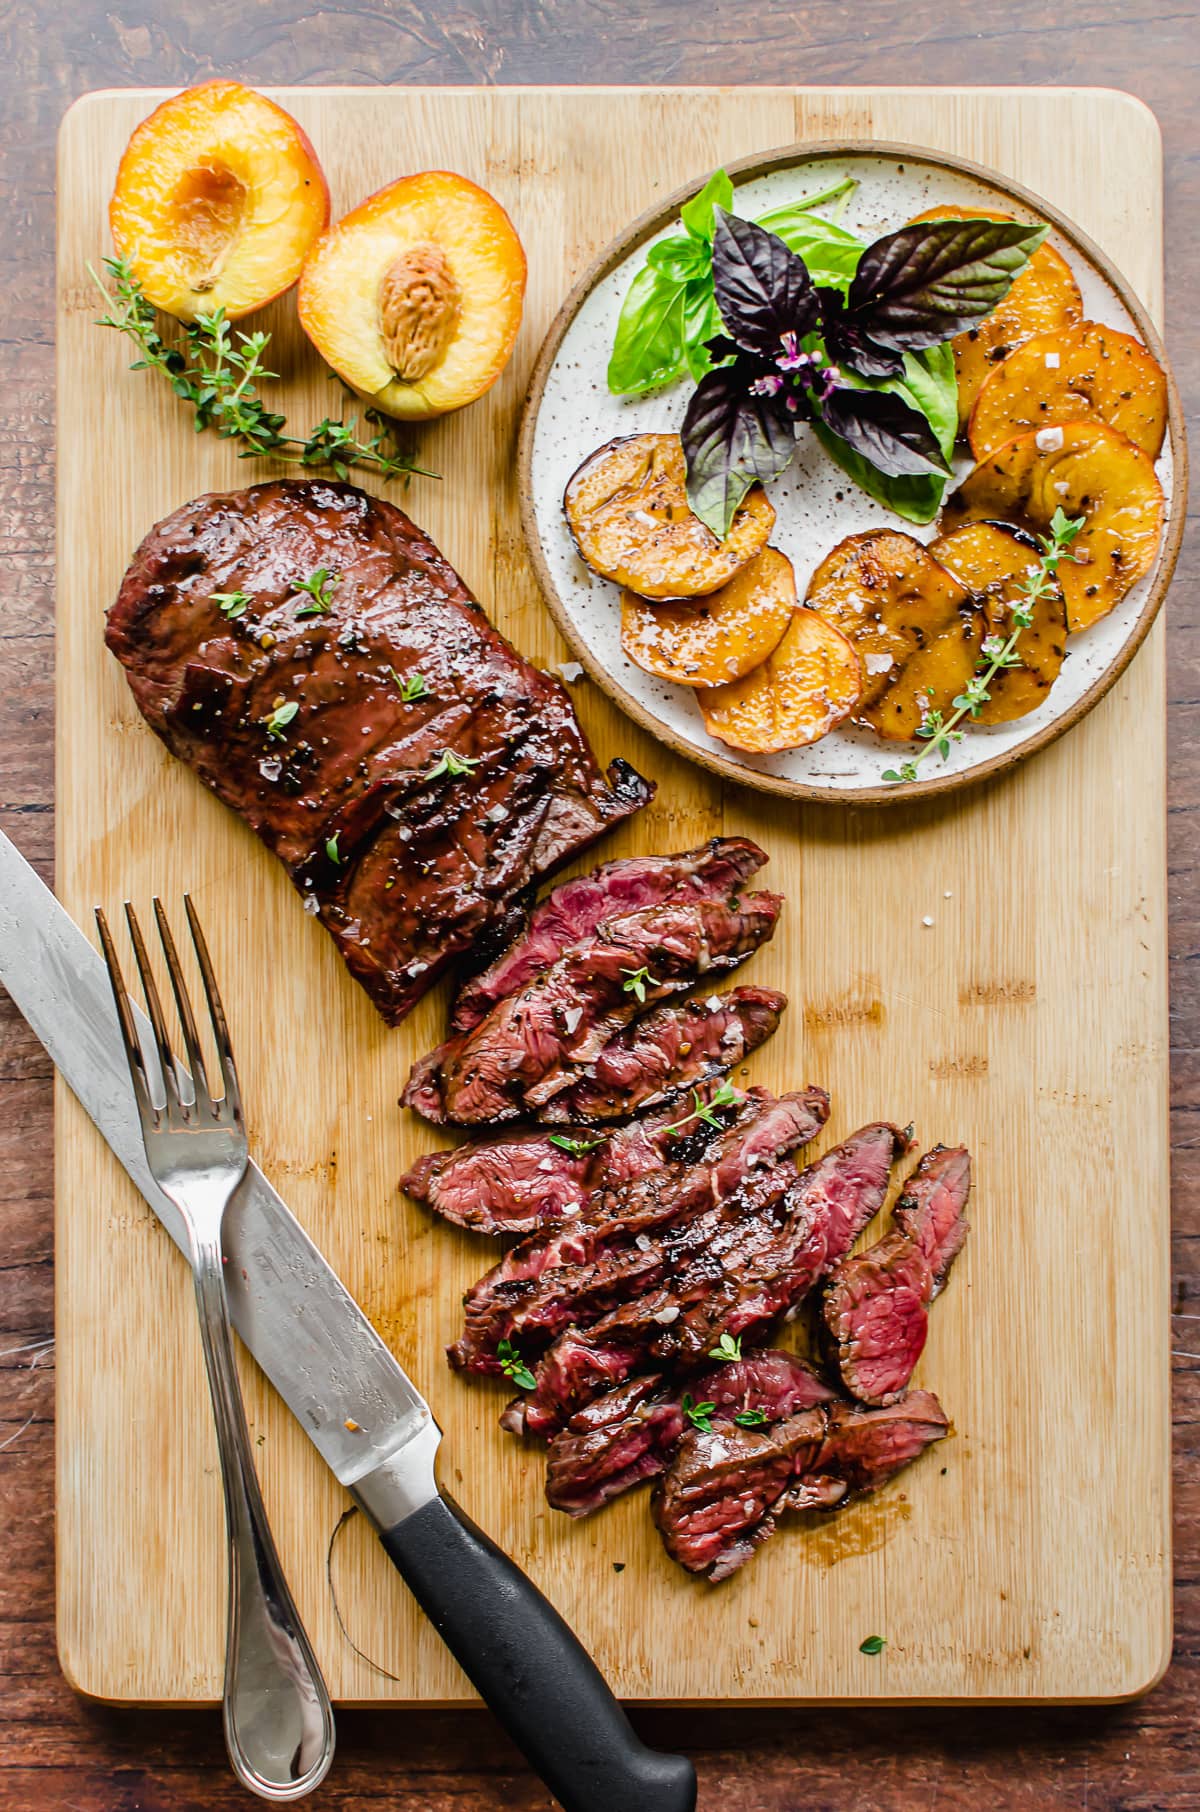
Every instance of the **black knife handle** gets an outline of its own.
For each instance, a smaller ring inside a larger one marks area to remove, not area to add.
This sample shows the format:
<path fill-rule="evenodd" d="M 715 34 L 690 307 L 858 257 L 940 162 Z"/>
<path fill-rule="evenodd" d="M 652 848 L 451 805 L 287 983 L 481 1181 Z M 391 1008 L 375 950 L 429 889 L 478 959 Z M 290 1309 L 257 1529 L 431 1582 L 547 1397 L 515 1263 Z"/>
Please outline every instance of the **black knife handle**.
<path fill-rule="evenodd" d="M 520 1569 L 453 1503 L 438 1495 L 381 1535 L 382 1545 L 433 1624 L 496 1717 L 567 1812 L 695 1812 L 695 1771 L 687 1758 L 655 1752 L 641 1743 L 599 1670 L 559 1614 Z"/>

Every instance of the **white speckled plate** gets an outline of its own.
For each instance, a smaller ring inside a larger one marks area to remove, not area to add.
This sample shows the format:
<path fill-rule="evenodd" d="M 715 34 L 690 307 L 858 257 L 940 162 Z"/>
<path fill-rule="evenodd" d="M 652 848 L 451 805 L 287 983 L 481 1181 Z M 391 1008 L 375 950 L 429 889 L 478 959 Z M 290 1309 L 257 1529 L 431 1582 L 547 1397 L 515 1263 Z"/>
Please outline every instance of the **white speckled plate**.
<path fill-rule="evenodd" d="M 637 222 L 597 260 L 568 298 L 546 338 L 531 385 L 521 439 L 522 514 L 530 550 L 553 615 L 593 679 L 643 726 L 681 753 L 744 784 L 797 797 L 874 803 L 960 787 L 1010 765 L 1064 732 L 1111 687 L 1143 639 L 1164 597 L 1181 538 L 1186 488 L 1186 459 L 1179 399 L 1168 369 L 1170 427 L 1156 468 L 1166 497 L 1165 529 L 1153 569 L 1106 618 L 1069 640 L 1067 658 L 1049 697 L 1037 710 L 1014 722 L 968 732 L 944 765 L 935 754 L 925 762 L 917 789 L 883 784 L 880 773 L 906 756 L 909 745 L 884 743 L 869 729 L 844 727 L 809 747 L 773 756 L 742 755 L 707 735 L 692 691 L 641 672 L 621 653 L 618 588 L 592 575 L 579 558 L 561 512 L 564 485 L 585 456 L 616 435 L 679 429 L 692 386 L 685 380 L 645 399 L 621 399 L 607 392 L 605 374 L 621 301 L 651 242 L 677 228 L 678 208 L 709 174 L 701 171 L 695 183 Z M 1081 288 L 1086 316 L 1138 336 L 1167 367 L 1161 341 L 1129 286 L 1095 245 L 1040 198 L 975 165 L 900 144 L 803 145 L 731 166 L 737 212 L 752 217 L 801 199 L 846 174 L 858 180 L 840 223 L 869 241 L 930 206 L 992 207 L 1051 224 L 1050 242 L 1068 261 Z M 778 515 L 771 540 L 792 559 L 801 598 L 817 562 L 845 535 L 880 526 L 895 526 L 928 542 L 937 526 L 911 526 L 866 496 L 830 461 L 810 435 L 802 435 L 794 465 L 769 490 Z M 966 456 L 955 466 L 958 477 L 971 468 Z"/>

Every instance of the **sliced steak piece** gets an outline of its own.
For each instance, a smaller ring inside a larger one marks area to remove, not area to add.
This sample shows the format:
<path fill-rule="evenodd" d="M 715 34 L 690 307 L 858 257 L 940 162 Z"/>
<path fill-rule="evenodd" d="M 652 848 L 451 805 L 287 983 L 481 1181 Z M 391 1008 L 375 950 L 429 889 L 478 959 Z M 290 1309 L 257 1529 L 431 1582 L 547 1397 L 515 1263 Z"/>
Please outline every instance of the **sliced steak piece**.
<path fill-rule="evenodd" d="M 350 485 L 305 477 L 200 497 L 157 524 L 138 548 L 107 618 L 106 642 L 123 666 L 139 708 L 156 733 L 277 855 L 387 1022 L 396 1024 L 449 964 L 510 919 L 516 898 L 646 802 L 653 790 L 623 762 L 601 774 L 561 683 L 524 661 L 492 625 L 438 549 L 400 510 Z M 322 571 L 321 597 L 302 587 Z M 405 699 L 406 683 L 420 678 L 420 697 Z"/>
<path fill-rule="evenodd" d="M 871 1411 L 840 1403 L 808 1409 L 763 1431 L 727 1427 L 686 1431 L 655 1495 L 654 1514 L 668 1552 L 690 1572 L 705 1573 L 714 1583 L 730 1575 L 774 1532 L 778 1516 L 787 1510 L 837 1508 L 852 1496 L 873 1490 L 948 1432 L 949 1423 L 932 1393 L 917 1392 L 890 1409 Z"/>
<path fill-rule="evenodd" d="M 551 1099 L 539 1116 L 543 1121 L 590 1124 L 622 1119 L 676 1097 L 691 1086 L 732 1069 L 775 1032 L 788 997 L 774 990 L 742 985 L 723 994 L 661 1006 L 614 1037 L 586 1067 L 581 1077 Z"/>
<path fill-rule="evenodd" d="M 415 1065 L 402 1099 L 429 1119 L 463 1124 L 502 1123 L 538 1109 L 578 1078 L 581 1070 L 646 1004 L 688 989 L 702 976 L 733 969 L 772 935 L 782 902 L 778 896 L 759 892 L 731 904 L 706 900 L 649 909 L 603 923 L 587 940 L 576 944 L 524 989 L 501 1000 L 474 1030 L 452 1039 Z"/>
<path fill-rule="evenodd" d="M 970 1190 L 970 1158 L 965 1149 L 936 1148 L 924 1157 L 909 1180 L 895 1210 L 895 1228 L 867 1252 L 842 1261 L 829 1282 L 822 1305 L 822 1331 L 827 1352 L 848 1392 L 861 1402 L 882 1406 L 895 1402 L 905 1393 L 927 1338 L 928 1310 L 969 1230 L 963 1214 Z"/>
<path fill-rule="evenodd" d="M 521 1128 L 420 1157 L 400 1182 L 401 1189 L 452 1223 L 486 1234 L 519 1235 L 575 1217 L 602 1188 L 617 1187 L 668 1162 L 697 1162 L 711 1141 L 713 1129 L 698 1118 L 690 1128 L 675 1132 L 681 1109 L 670 1104 L 614 1130 L 573 1127 L 550 1129 Z M 697 1106 L 706 1108 L 720 1083 L 716 1079 L 699 1087 Z M 726 1120 L 729 1110 L 712 1110 Z"/>
<path fill-rule="evenodd" d="M 481 1021 L 496 1002 L 526 986 L 538 972 L 552 965 L 566 950 L 595 931 L 605 919 L 625 916 L 652 906 L 701 896 L 730 902 L 768 859 L 763 851 L 747 838 L 714 838 L 696 850 L 673 856 L 645 856 L 618 860 L 560 884 L 534 909 L 524 930 L 497 959 L 462 985 L 452 1011 L 451 1028 L 455 1033 L 470 1030 Z"/>
<path fill-rule="evenodd" d="M 466 1328 L 447 1356 L 453 1368 L 496 1373 L 500 1368 L 496 1355 L 499 1341 L 534 1338 L 525 1358 L 568 1325 L 582 1326 L 648 1289 L 715 1240 L 724 1221 L 747 1212 L 744 1192 L 750 1179 L 771 1174 L 774 1194 L 783 1191 L 796 1174 L 790 1167 L 778 1168 L 778 1159 L 815 1136 L 828 1108 L 823 1091 L 812 1090 L 774 1100 L 752 1090 L 741 1102 L 731 1128 L 718 1134 L 698 1163 L 662 1167 L 596 1197 L 581 1216 L 548 1234 L 536 1235 L 511 1250 L 464 1298 Z"/>
<path fill-rule="evenodd" d="M 835 1262 L 884 1202 L 893 1155 L 907 1144 L 906 1136 L 888 1123 L 863 1128 L 811 1165 L 781 1193 L 768 1191 L 739 1215 L 736 1202 L 704 1251 L 676 1270 L 669 1280 L 582 1329 L 570 1328 L 557 1338 L 536 1366 L 537 1389 L 505 1413 L 504 1426 L 533 1434 L 550 1433 L 591 1399 L 637 1372 L 664 1364 L 694 1369 L 724 1334 L 753 1333 L 801 1302 L 829 1264 Z"/>
<path fill-rule="evenodd" d="M 681 1387 L 665 1387 L 659 1374 L 637 1377 L 584 1407 L 549 1444 L 546 1496 L 551 1505 L 577 1518 L 664 1470 L 687 1423 Z M 756 1415 L 767 1425 L 834 1397 L 826 1384 L 796 1355 L 783 1351 L 762 1351 L 717 1367 L 697 1379 L 690 1392 L 695 1405 L 712 1404 L 712 1419 L 720 1425 L 737 1426 L 736 1417 Z"/>

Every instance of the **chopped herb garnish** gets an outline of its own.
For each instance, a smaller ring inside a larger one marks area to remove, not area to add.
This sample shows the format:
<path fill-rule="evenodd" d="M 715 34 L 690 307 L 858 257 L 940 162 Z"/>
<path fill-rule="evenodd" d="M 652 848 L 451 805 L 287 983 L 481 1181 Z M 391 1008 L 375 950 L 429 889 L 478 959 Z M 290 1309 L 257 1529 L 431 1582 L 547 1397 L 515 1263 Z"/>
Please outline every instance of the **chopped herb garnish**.
<path fill-rule="evenodd" d="M 300 607 L 296 613 L 297 619 L 329 614 L 332 608 L 332 593 L 340 582 L 337 575 L 323 567 L 319 567 L 306 579 L 297 582 L 294 587 L 295 592 L 306 592 L 309 596 L 310 602 Z"/>
<path fill-rule="evenodd" d="M 233 620 L 243 616 L 251 600 L 249 594 L 241 590 L 230 592 L 217 592 L 212 594 L 212 600 L 227 619 Z"/>
<path fill-rule="evenodd" d="M 879 1654 L 886 1645 L 886 1639 L 878 1635 L 870 1635 L 859 1644 L 861 1654 L 872 1656 Z"/>
<path fill-rule="evenodd" d="M 709 1356 L 722 1362 L 732 1362 L 742 1359 L 742 1338 L 723 1333 L 716 1346 L 710 1350 Z"/>
<path fill-rule="evenodd" d="M 1068 518 L 1060 505 L 1051 519 L 1049 536 L 1038 536 L 1043 551 L 1036 568 L 1023 583 L 1010 611 L 1012 628 L 1007 638 L 992 634 L 983 643 L 975 674 L 952 703 L 952 714 L 947 718 L 939 708 L 927 711 L 917 734 L 927 746 L 897 769 L 885 769 L 881 778 L 892 783 L 916 781 L 920 765 L 934 749 L 947 761 L 952 745 L 963 740 L 962 720 L 978 718 L 991 697 L 989 686 L 997 673 L 1023 665 L 1017 646 L 1022 632 L 1031 627 L 1036 606 L 1054 591 L 1058 566 L 1063 559 L 1075 561 L 1069 546 L 1085 522 L 1083 517 Z"/>
<path fill-rule="evenodd" d="M 294 720 L 300 707 L 296 701 L 289 701 L 276 707 L 265 721 L 266 734 L 273 739 L 282 739 L 287 726 Z"/>
<path fill-rule="evenodd" d="M 712 1432 L 711 1418 L 716 1409 L 716 1402 L 708 1401 L 696 1403 L 689 1393 L 684 1395 L 681 1407 L 686 1418 L 696 1427 L 705 1432 Z"/>
<path fill-rule="evenodd" d="M 645 1003 L 647 987 L 657 985 L 657 979 L 651 973 L 648 967 L 644 966 L 636 970 L 623 969 L 621 973 L 627 977 L 623 984 L 623 991 L 633 993 L 639 1003 Z"/>
<path fill-rule="evenodd" d="M 432 780 L 448 775 L 456 777 L 473 772 L 479 766 L 481 758 L 460 757 L 450 750 L 445 750 L 435 765 L 429 771 L 425 778 Z"/>
<path fill-rule="evenodd" d="M 533 1374 L 523 1362 L 515 1345 L 506 1339 L 500 1341 L 497 1348 L 497 1357 L 503 1374 L 511 1379 L 523 1390 L 533 1390 L 536 1386 L 536 1380 Z"/>
<path fill-rule="evenodd" d="M 429 689 L 423 676 L 419 673 L 413 674 L 402 680 L 393 666 L 388 669 L 400 692 L 403 702 L 413 702 L 428 696 Z"/>
<path fill-rule="evenodd" d="M 697 1120 L 717 1129 L 722 1125 L 716 1110 L 739 1103 L 744 1097 L 729 1081 L 723 1081 L 706 1104 L 699 1089 L 693 1089 L 694 1111 L 679 1122 L 672 1124 L 665 1129 L 669 1137 L 680 1137 L 683 1130 Z"/>
<path fill-rule="evenodd" d="M 751 1428 L 760 1427 L 766 1424 L 768 1418 L 762 1409 L 747 1409 L 737 1413 L 733 1418 L 736 1424 L 744 1428 Z"/>
<path fill-rule="evenodd" d="M 573 1156 L 582 1156 L 596 1149 L 605 1142 L 606 1135 L 601 1135 L 576 1139 L 564 1134 L 551 1134 L 549 1140 L 551 1144 Z"/>
<path fill-rule="evenodd" d="M 342 857 L 338 848 L 340 831 L 328 839 L 325 844 L 325 852 L 329 860 L 336 866 L 342 866 Z"/>

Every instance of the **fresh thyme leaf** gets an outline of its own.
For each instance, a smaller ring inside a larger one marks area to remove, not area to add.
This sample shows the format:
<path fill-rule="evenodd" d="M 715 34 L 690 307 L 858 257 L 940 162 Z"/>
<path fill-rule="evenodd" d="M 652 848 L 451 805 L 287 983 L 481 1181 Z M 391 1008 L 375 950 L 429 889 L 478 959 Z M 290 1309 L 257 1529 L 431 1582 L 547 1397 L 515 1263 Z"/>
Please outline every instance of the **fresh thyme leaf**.
<path fill-rule="evenodd" d="M 706 1105 L 699 1089 L 693 1089 L 693 1111 L 680 1121 L 664 1129 L 669 1137 L 681 1137 L 682 1129 L 698 1119 L 711 1127 L 718 1127 L 722 1124 L 718 1117 L 717 1109 L 739 1103 L 743 1098 L 742 1093 L 726 1080 L 722 1082 Z"/>
<path fill-rule="evenodd" d="M 766 1424 L 768 1418 L 762 1409 L 748 1409 L 737 1413 L 733 1419 L 736 1424 L 744 1428 L 751 1428 L 760 1427 Z"/>
<path fill-rule="evenodd" d="M 249 594 L 241 590 L 230 592 L 218 592 L 211 594 L 212 600 L 227 619 L 232 620 L 242 617 L 251 601 Z"/>
<path fill-rule="evenodd" d="M 597 1148 L 605 1142 L 605 1135 L 601 1135 L 576 1139 L 564 1134 L 551 1134 L 549 1140 L 551 1144 L 573 1156 L 582 1156 Z"/>
<path fill-rule="evenodd" d="M 276 707 L 265 721 L 266 734 L 272 739 L 282 739 L 286 728 L 296 718 L 299 708 L 297 701 L 289 701 Z"/>
<path fill-rule="evenodd" d="M 640 1004 L 645 1003 L 647 987 L 656 985 L 657 979 L 651 973 L 648 967 L 644 966 L 636 970 L 623 969 L 621 973 L 627 977 L 623 984 L 623 991 L 633 993 Z"/>
<path fill-rule="evenodd" d="M 865 1655 L 872 1656 L 879 1654 L 886 1645 L 887 1639 L 877 1635 L 870 1635 L 859 1644 L 860 1652 Z"/>
<path fill-rule="evenodd" d="M 294 591 L 307 593 L 310 599 L 309 603 L 302 606 L 296 612 L 297 619 L 329 614 L 332 608 L 332 595 L 341 580 L 330 570 L 320 566 L 308 578 L 295 582 Z"/>
<path fill-rule="evenodd" d="M 500 1340 L 497 1349 L 497 1357 L 503 1374 L 508 1377 L 523 1390 L 531 1390 L 536 1388 L 536 1378 L 522 1360 L 517 1347 L 509 1340 Z"/>
<path fill-rule="evenodd" d="M 408 480 L 414 475 L 438 477 L 401 449 L 375 410 L 364 410 L 365 421 L 376 432 L 360 436 L 356 418 L 320 421 L 306 439 L 288 433 L 285 416 L 269 409 L 257 392 L 260 382 L 277 377 L 262 362 L 271 339 L 267 332 L 234 333 L 220 308 L 181 327 L 182 345 L 170 345 L 159 330 L 157 314 L 125 259 L 104 259 L 111 290 L 91 266 L 87 267 L 108 306 L 96 323 L 127 336 L 139 351 L 130 369 L 158 371 L 182 401 L 192 406 L 196 431 L 211 429 L 220 437 L 238 442 L 242 458 L 267 457 L 306 468 L 328 468 L 344 480 L 352 467 L 363 467 L 384 478 Z"/>
<path fill-rule="evenodd" d="M 711 1418 L 716 1409 L 716 1402 L 708 1401 L 696 1403 L 688 1392 L 683 1397 L 681 1407 L 686 1418 L 696 1427 L 705 1432 L 712 1432 Z"/>
<path fill-rule="evenodd" d="M 732 1362 L 742 1359 L 742 1342 L 740 1337 L 734 1337 L 724 1332 L 715 1347 L 711 1349 L 708 1356 L 723 1362 Z"/>
<path fill-rule="evenodd" d="M 393 679 L 400 690 L 403 702 L 414 702 L 429 695 L 429 689 L 423 676 L 419 673 L 409 675 L 406 679 L 402 680 L 393 666 L 389 670 Z"/>
<path fill-rule="evenodd" d="M 329 860 L 336 866 L 341 866 L 342 860 L 338 845 L 340 835 L 340 831 L 325 841 L 325 852 Z"/>
<path fill-rule="evenodd" d="M 481 758 L 460 757 L 452 751 L 447 749 L 426 776 L 426 780 L 433 780 L 447 775 L 455 777 L 471 773 L 480 763 Z"/>

